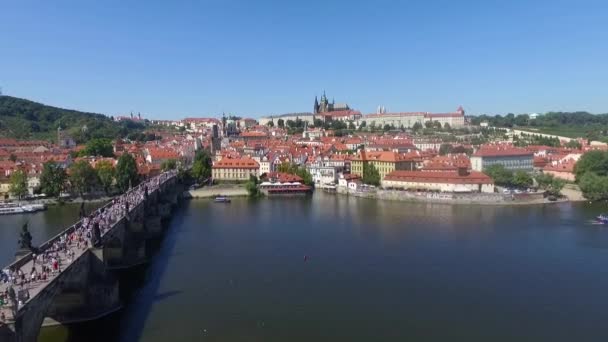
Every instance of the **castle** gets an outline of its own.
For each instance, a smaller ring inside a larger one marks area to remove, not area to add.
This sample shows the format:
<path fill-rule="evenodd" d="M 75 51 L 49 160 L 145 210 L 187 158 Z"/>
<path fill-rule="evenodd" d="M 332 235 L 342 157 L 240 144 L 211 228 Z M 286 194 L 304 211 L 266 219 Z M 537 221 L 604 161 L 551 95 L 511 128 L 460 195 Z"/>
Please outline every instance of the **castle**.
<path fill-rule="evenodd" d="M 325 91 L 319 103 L 318 99 L 315 95 L 314 108 L 313 113 L 315 114 L 326 113 L 336 111 L 340 111 L 351 110 L 347 104 L 335 104 L 335 101 L 329 102 L 326 96 Z"/>

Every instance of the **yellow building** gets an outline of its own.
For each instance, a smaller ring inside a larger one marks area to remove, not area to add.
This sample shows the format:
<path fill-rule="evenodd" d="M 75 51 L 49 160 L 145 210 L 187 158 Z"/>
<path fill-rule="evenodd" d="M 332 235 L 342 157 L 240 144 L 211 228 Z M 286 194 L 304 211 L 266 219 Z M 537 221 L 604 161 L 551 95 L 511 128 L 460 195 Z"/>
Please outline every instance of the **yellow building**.
<path fill-rule="evenodd" d="M 389 173 L 396 170 L 415 170 L 415 160 L 405 155 L 389 151 L 378 151 L 374 152 L 368 151 L 363 151 L 351 160 L 351 173 L 363 177 L 363 166 L 366 164 L 371 164 L 378 170 L 381 181 Z"/>
<path fill-rule="evenodd" d="M 249 180 L 250 175 L 259 176 L 259 169 L 260 167 L 258 162 L 248 157 L 242 158 L 224 158 L 214 163 L 212 167 L 212 178 L 215 180 L 240 181 L 245 181 Z"/>

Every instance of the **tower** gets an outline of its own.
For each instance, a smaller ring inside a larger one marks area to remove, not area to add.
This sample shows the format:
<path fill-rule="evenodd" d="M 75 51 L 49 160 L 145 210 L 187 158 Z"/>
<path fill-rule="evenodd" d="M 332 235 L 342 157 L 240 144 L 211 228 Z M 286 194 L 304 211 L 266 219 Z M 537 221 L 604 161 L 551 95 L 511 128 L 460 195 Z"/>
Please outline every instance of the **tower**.
<path fill-rule="evenodd" d="M 314 114 L 318 114 L 319 112 L 319 104 L 317 98 L 317 96 L 315 96 L 314 106 L 313 111 Z"/>

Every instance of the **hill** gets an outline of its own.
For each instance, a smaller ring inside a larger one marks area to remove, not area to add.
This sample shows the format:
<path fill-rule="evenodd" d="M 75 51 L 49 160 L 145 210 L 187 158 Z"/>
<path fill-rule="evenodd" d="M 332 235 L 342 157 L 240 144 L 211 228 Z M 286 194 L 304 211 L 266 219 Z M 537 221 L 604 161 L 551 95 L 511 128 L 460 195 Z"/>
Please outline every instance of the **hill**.
<path fill-rule="evenodd" d="M 55 140 L 58 127 L 68 132 L 79 144 L 93 138 L 105 138 L 114 139 L 118 137 L 124 137 L 130 133 L 144 130 L 144 124 L 126 120 L 127 121 L 116 122 L 106 115 L 59 108 L 46 105 L 24 99 L 8 96 L 0 96 L 0 137 L 8 137 L 20 139 L 28 139 Z"/>

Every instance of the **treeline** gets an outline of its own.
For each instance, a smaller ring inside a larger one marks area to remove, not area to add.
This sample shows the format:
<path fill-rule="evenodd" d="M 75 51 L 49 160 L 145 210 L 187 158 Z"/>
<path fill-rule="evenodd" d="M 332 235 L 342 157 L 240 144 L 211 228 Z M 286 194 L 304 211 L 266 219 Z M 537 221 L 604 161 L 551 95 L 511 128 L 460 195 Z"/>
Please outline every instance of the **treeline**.
<path fill-rule="evenodd" d="M 42 172 L 40 176 L 40 188 L 33 190 L 37 193 L 43 193 L 50 197 L 56 197 L 65 192 L 69 192 L 76 195 L 82 196 L 95 190 L 102 189 L 106 194 L 110 194 L 116 191 L 123 192 L 127 190 L 130 186 L 135 186 L 140 182 L 135 159 L 130 154 L 124 153 L 118 160 L 115 168 L 110 161 L 99 161 L 94 168 L 85 160 L 81 160 L 73 164 L 66 170 L 59 164 L 52 160 L 44 164 Z M 27 184 L 27 176 L 24 171 L 19 170 L 11 173 L 9 191 L 14 196 L 20 198 L 27 195 L 28 191 Z"/>
<path fill-rule="evenodd" d="M 114 139 L 118 137 L 125 137 L 130 133 L 144 130 L 145 124 L 128 120 L 116 122 L 110 117 L 100 114 L 90 113 L 54 107 L 23 99 L 9 96 L 0 96 L 0 136 L 21 139 L 38 139 L 55 141 L 57 130 L 60 127 L 65 131 L 78 143 L 86 142 L 90 139 L 99 138 Z"/>
<path fill-rule="evenodd" d="M 604 151 L 590 151 L 582 156 L 577 162 L 574 170 L 577 182 L 583 194 L 587 199 L 594 200 L 608 200 L 608 152 Z"/>
<path fill-rule="evenodd" d="M 510 113 L 504 116 L 498 115 L 490 116 L 485 114 L 471 117 L 471 124 L 478 125 L 482 122 L 488 122 L 490 126 L 503 127 L 525 126 L 554 127 L 563 125 L 576 126 L 585 126 L 608 125 L 608 113 L 604 114 L 593 114 L 586 112 L 550 112 L 543 115 L 539 115 L 535 119 L 531 119 L 529 114 L 521 114 L 517 115 Z"/>

